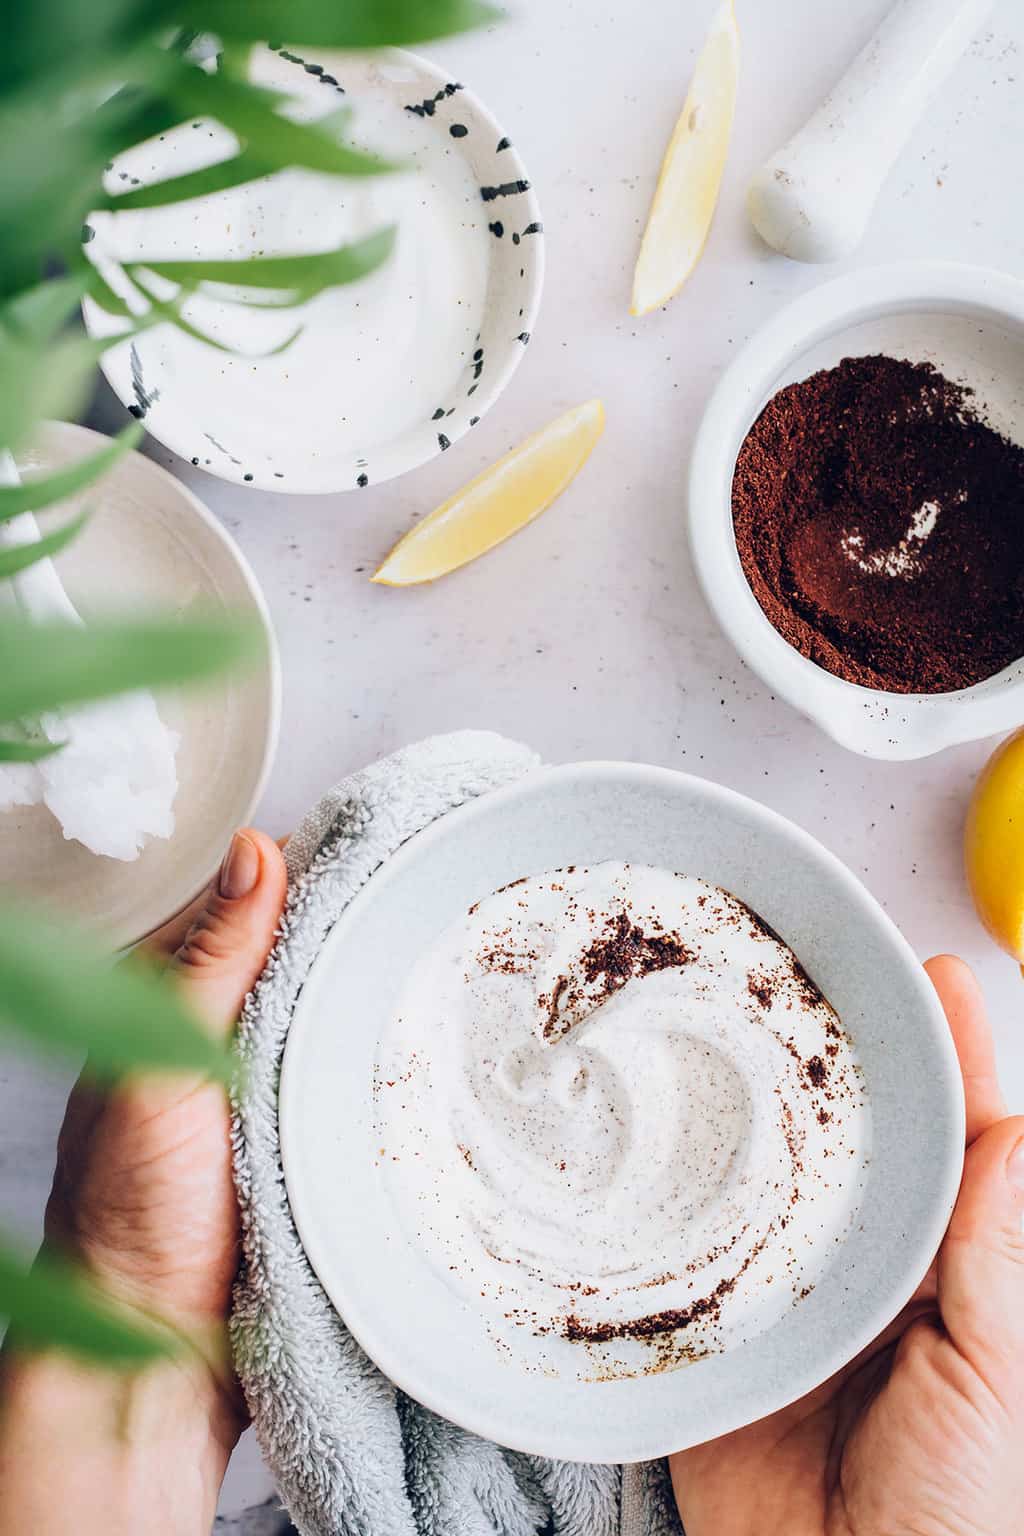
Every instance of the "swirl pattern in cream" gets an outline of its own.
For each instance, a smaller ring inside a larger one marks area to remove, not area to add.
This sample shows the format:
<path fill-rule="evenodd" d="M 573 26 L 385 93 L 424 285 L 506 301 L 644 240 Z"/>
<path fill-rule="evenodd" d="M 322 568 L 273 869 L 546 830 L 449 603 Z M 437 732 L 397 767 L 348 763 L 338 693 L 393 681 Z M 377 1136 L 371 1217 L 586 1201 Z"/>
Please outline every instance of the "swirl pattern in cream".
<path fill-rule="evenodd" d="M 744 904 L 712 884 L 659 869 L 611 862 L 533 875 L 489 896 L 449 929 L 411 970 L 379 1068 L 376 1095 L 381 1159 L 401 1227 L 432 1258 L 436 1273 L 485 1313 L 496 1344 L 528 1368 L 605 1379 L 675 1366 L 756 1337 L 810 1292 L 848 1230 L 862 1195 L 871 1121 L 852 1047 L 834 1012 L 786 945 Z"/>

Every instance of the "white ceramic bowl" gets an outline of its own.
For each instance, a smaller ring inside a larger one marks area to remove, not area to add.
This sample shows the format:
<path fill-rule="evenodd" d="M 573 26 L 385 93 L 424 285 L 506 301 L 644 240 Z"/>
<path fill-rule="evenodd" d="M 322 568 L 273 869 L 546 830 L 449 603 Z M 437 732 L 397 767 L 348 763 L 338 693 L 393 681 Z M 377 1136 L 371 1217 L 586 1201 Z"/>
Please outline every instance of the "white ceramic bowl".
<path fill-rule="evenodd" d="M 287 1041 L 280 1091 L 280 1131 L 288 1196 L 299 1234 L 320 1281 L 355 1337 L 386 1375 L 427 1407 L 505 1446 L 555 1457 L 606 1462 L 644 1460 L 709 1439 L 770 1413 L 822 1382 L 872 1340 L 912 1296 L 936 1252 L 956 1195 L 963 1157 L 964 1107 L 955 1051 L 936 995 L 908 945 L 867 891 L 837 859 L 797 826 L 734 792 L 674 771 L 624 763 L 596 763 L 542 770 L 453 812 L 410 841 L 373 876 L 328 936 L 303 988 Z M 735 892 L 783 936 L 836 1007 L 858 1051 L 874 1122 L 867 1190 L 855 1228 L 813 1293 L 755 1342 L 675 1371 L 614 1381 L 585 1382 L 526 1371 L 495 1348 L 485 1318 L 427 1260 L 397 1215 L 379 1162 L 372 1086 L 375 1060 L 409 969 L 423 950 L 476 900 L 523 874 L 608 859 L 644 862 L 702 876 Z"/>
<path fill-rule="evenodd" d="M 719 623 L 743 659 L 773 690 L 848 749 L 874 758 L 911 759 L 1020 725 L 1024 715 L 1024 660 L 971 688 L 944 694 L 891 694 L 854 685 L 817 666 L 786 642 L 763 613 L 744 576 L 732 532 L 731 493 L 736 456 L 747 433 L 768 399 L 780 388 L 851 356 L 880 352 L 934 364 L 940 371 L 975 388 L 978 405 L 992 425 L 1017 442 L 1024 442 L 1024 282 L 999 272 L 947 263 L 912 262 L 852 272 L 816 288 L 785 308 L 753 336 L 721 379 L 707 407 L 694 447 L 689 479 L 689 522 L 691 546 L 700 585 Z"/>
<path fill-rule="evenodd" d="M 260 309 L 224 303 L 208 288 L 185 306 L 188 317 L 234 351 L 218 351 L 164 324 L 105 352 L 101 365 L 115 392 L 156 438 L 190 462 L 228 480 L 269 490 L 314 493 L 362 488 L 399 475 L 443 452 L 474 426 L 502 392 L 527 349 L 542 291 L 544 248 L 539 206 L 516 149 L 473 94 L 423 58 L 396 50 L 373 55 L 259 48 L 252 54 L 252 78 L 294 98 L 296 115 L 313 119 L 353 100 L 358 141 L 406 163 L 429 155 L 451 217 L 444 225 L 431 223 L 422 188 L 432 184 L 427 174 L 343 179 L 294 170 L 172 207 L 94 215 L 87 250 L 113 287 L 135 308 L 116 262 L 296 254 L 331 249 L 395 222 L 398 231 L 395 256 L 359 283 L 329 290 L 299 309 Z M 218 124 L 191 122 L 119 156 L 105 179 L 111 192 L 183 174 L 230 153 L 235 141 Z M 93 336 L 117 335 L 124 323 L 86 300 L 85 323 Z M 301 335 L 281 355 L 269 355 L 300 323 Z M 368 313 L 373 323 L 354 341 Z M 469 227 L 468 247 L 457 231 Z"/>
<path fill-rule="evenodd" d="M 0 815 L 0 876 L 26 897 L 52 906 L 93 927 L 113 948 L 132 945 L 188 905 L 212 879 L 234 829 L 250 819 L 262 793 L 276 748 L 280 709 L 280 675 L 275 636 L 258 582 L 235 543 L 201 502 L 174 477 L 140 453 L 131 452 L 110 473 L 64 506 L 92 509 L 86 529 L 55 561 L 69 595 L 87 624 L 92 617 L 162 612 L 186 618 L 190 608 L 237 613 L 263 628 L 263 659 L 246 673 L 218 676 L 199 688 L 162 690 L 157 697 L 161 716 L 179 735 L 174 835 L 168 840 L 152 839 L 132 863 L 96 856 L 79 843 L 66 840 L 57 821 L 43 805 L 15 809 Z M 19 467 L 34 474 L 59 470 L 97 451 L 109 440 L 82 426 L 49 422 L 19 459 Z"/>

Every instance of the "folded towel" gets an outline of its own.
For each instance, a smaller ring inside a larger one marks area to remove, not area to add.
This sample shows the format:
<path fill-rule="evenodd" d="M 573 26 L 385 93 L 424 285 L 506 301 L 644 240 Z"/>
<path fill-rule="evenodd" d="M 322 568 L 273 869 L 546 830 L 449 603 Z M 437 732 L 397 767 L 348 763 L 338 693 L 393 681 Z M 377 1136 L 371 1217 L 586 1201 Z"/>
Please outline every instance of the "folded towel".
<path fill-rule="evenodd" d="M 277 1089 L 282 1055 L 295 1002 L 326 934 L 367 879 L 400 845 L 456 805 L 515 780 L 539 765 L 535 753 L 488 732 L 463 732 L 418 743 L 341 782 L 307 817 L 288 843 L 289 896 L 279 935 L 265 970 L 246 1005 L 239 1033 L 245 1083 L 236 1096 L 233 1130 L 236 1181 L 242 1210 L 244 1256 L 231 1327 L 236 1364 L 262 1449 L 292 1518 L 303 1536 L 672 1536 L 681 1536 L 665 1465 L 658 1462 L 623 1469 L 561 1462 L 510 1452 L 452 1425 L 405 1396 L 382 1375 L 351 1337 L 314 1276 L 293 1224 L 284 1185 L 277 1122 Z"/>

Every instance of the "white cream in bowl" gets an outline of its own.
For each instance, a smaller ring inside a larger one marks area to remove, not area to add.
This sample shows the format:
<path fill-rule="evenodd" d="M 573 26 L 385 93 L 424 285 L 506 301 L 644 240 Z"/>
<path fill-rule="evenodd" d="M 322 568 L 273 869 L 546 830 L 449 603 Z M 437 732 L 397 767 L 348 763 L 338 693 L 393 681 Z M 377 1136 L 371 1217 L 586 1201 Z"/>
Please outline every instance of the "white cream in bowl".
<path fill-rule="evenodd" d="M 580 1380 L 636 1375 L 689 1362 L 758 1337 L 811 1292 L 850 1229 L 863 1193 L 872 1129 L 855 1054 L 837 1016 L 784 943 L 739 900 L 704 881 L 647 866 L 608 862 L 530 876 L 490 895 L 449 926 L 411 969 L 379 1061 L 375 1084 L 379 1163 L 402 1227 L 448 1284 L 486 1313 L 488 1330 L 501 1349 L 533 1369 L 561 1373 L 570 1359 Z"/>

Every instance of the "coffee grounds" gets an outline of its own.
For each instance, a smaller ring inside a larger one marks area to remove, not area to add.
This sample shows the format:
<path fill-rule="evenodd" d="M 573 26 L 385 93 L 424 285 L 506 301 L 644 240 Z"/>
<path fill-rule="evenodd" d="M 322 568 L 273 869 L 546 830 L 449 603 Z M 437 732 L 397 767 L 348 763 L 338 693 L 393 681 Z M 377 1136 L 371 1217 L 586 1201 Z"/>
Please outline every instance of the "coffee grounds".
<path fill-rule="evenodd" d="M 734 477 L 731 512 L 743 571 L 763 611 L 782 636 L 806 657 L 847 681 L 896 693 L 953 691 L 985 680 L 1024 655 L 1024 450 L 981 421 L 971 407 L 971 390 L 944 377 L 932 365 L 878 355 L 850 359 L 781 390 L 767 404 L 741 446 Z"/>

